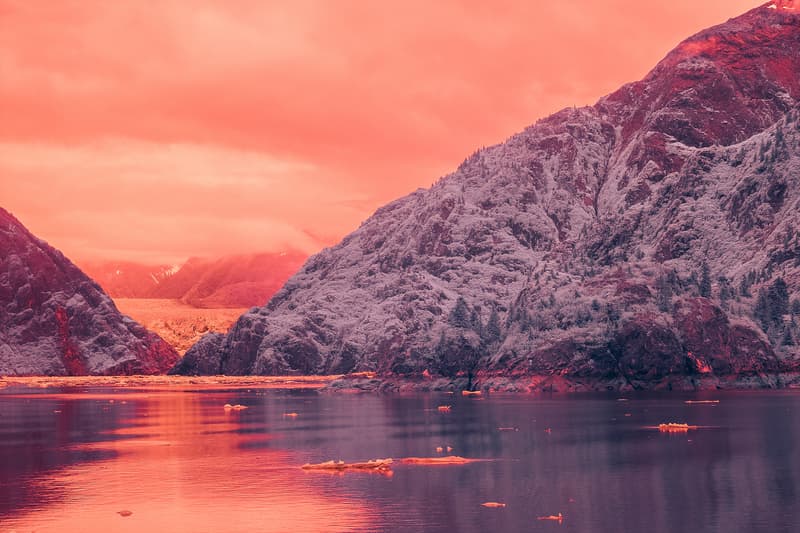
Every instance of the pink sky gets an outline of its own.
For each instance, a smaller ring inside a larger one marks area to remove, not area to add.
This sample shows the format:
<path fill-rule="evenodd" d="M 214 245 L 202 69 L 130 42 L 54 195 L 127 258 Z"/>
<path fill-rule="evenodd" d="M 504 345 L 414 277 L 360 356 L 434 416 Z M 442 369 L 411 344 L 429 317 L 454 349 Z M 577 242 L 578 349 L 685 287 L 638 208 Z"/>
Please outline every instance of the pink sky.
<path fill-rule="evenodd" d="M 591 104 L 623 83 L 639 79 L 683 37 L 760 5 L 752 0 L 673 0 L 669 2 L 615 0 L 537 1 L 357 1 L 169 0 L 148 2 L 92 0 L 64 1 L 0 0 L 0 203 L 33 231 L 77 261 L 102 258 L 174 263 L 194 254 L 207 256 L 295 248 L 311 253 L 340 239 L 384 203 L 448 174 L 477 147 L 498 143 L 543 116 L 567 106 Z"/>

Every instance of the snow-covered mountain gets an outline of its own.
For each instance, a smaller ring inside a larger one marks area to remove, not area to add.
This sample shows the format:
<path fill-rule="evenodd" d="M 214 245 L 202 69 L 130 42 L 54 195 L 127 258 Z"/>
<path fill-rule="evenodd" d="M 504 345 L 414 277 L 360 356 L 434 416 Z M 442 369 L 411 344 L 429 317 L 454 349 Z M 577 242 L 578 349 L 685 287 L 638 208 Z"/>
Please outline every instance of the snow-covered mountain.
<path fill-rule="evenodd" d="M 144 265 L 131 262 L 89 262 L 82 265 L 83 269 L 94 279 L 114 298 L 176 299 L 193 306 L 203 308 L 242 308 L 265 304 L 298 269 L 307 258 L 304 254 L 292 251 L 280 253 L 261 253 L 246 255 L 228 256 L 215 259 L 191 258 L 182 265 Z"/>
<path fill-rule="evenodd" d="M 158 374 L 167 371 L 179 358 L 178 353 L 159 337 L 118 311 L 111 299 L 89 278 L 59 252 L 34 236 L 7 211 L 0 209 L 0 375 Z"/>
<path fill-rule="evenodd" d="M 167 279 L 180 271 L 182 265 L 148 265 L 127 261 L 88 261 L 79 263 L 79 267 L 102 287 L 107 294 L 113 298 L 152 298 L 158 290 L 159 285 Z"/>
<path fill-rule="evenodd" d="M 382 208 L 339 244 L 316 255 L 267 304 L 243 315 L 227 335 L 207 335 L 187 353 L 175 372 L 240 374 L 327 373 L 372 370 L 387 376 L 473 376 L 498 386 L 510 379 L 526 387 L 640 388 L 783 384 L 782 371 L 796 370 L 800 275 L 800 15 L 796 0 L 767 4 L 684 41 L 639 82 L 629 84 L 590 107 L 562 110 L 498 145 L 471 154 L 458 169 L 427 190 L 419 190 Z"/>

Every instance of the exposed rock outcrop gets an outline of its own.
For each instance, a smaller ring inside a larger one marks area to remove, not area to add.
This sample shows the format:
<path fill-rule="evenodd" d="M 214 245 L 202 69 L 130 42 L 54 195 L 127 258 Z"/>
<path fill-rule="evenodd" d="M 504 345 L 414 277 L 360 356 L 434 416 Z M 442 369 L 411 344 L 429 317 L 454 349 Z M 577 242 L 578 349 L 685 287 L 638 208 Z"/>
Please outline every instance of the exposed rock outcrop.
<path fill-rule="evenodd" d="M 109 297 L 89 278 L 59 252 L 31 234 L 20 222 L 0 208 L 0 375 L 19 375 L 156 374 L 166 372 L 178 360 L 178 353 L 160 338 L 118 311 Z"/>

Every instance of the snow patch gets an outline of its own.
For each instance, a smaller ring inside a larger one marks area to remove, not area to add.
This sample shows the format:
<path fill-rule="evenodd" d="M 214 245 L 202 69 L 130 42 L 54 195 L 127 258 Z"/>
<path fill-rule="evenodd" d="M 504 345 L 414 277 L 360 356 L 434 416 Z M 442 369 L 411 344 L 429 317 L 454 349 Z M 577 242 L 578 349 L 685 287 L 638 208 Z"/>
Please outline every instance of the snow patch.
<path fill-rule="evenodd" d="M 767 8 L 772 9 L 779 10 L 777 9 L 788 11 L 800 11 L 800 6 L 796 6 L 796 0 L 781 0 L 776 3 L 770 4 Z"/>

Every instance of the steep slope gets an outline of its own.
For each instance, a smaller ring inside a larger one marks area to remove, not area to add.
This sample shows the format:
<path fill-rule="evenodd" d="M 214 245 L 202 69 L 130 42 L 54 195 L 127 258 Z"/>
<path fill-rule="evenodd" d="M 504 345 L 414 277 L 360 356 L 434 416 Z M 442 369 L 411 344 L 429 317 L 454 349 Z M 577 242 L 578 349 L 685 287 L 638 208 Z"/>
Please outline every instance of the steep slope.
<path fill-rule="evenodd" d="M 178 354 L 161 339 L 118 311 L 108 296 L 90 279 L 60 253 L 30 233 L 9 213 L 0 208 L 0 374 L 19 375 L 149 374 L 164 373 L 178 360 Z"/>
<path fill-rule="evenodd" d="M 274 293 L 296 272 L 306 259 L 304 254 L 297 252 L 284 252 L 229 256 L 216 259 L 191 258 L 182 266 L 154 265 L 144 265 L 126 262 L 85 263 L 83 269 L 94 279 L 114 298 L 135 298 L 180 300 L 186 304 L 202 308 L 242 308 L 265 304 Z"/>
<path fill-rule="evenodd" d="M 420 190 L 382 208 L 338 245 L 311 258 L 267 305 L 244 314 L 227 335 L 208 335 L 190 350 L 174 371 L 186 373 L 271 374 L 292 372 L 313 373 L 375 370 L 385 375 L 415 376 L 427 372 L 450 377 L 474 375 L 499 387 L 509 376 L 531 388 L 551 386 L 634 388 L 783 384 L 781 373 L 796 369 L 797 326 L 788 308 L 800 285 L 800 242 L 794 228 L 800 228 L 800 158 L 797 103 L 800 96 L 800 18 L 795 0 L 767 4 L 688 39 L 672 52 L 643 80 L 626 86 L 589 108 L 565 110 L 541 121 L 502 144 L 479 151 L 429 190 Z"/>
<path fill-rule="evenodd" d="M 98 262 L 82 262 L 78 264 L 82 271 L 98 283 L 108 295 L 114 298 L 150 298 L 162 282 L 179 271 L 180 266 L 160 265 L 146 265 L 128 261 L 102 261 Z"/>
<path fill-rule="evenodd" d="M 185 303 L 201 308 L 245 307 L 264 305 L 303 264 L 307 256 L 297 252 L 286 252 L 282 253 L 264 253 L 226 257 L 211 261 L 198 261 L 196 267 L 199 274 L 192 285 L 180 298 Z"/>

